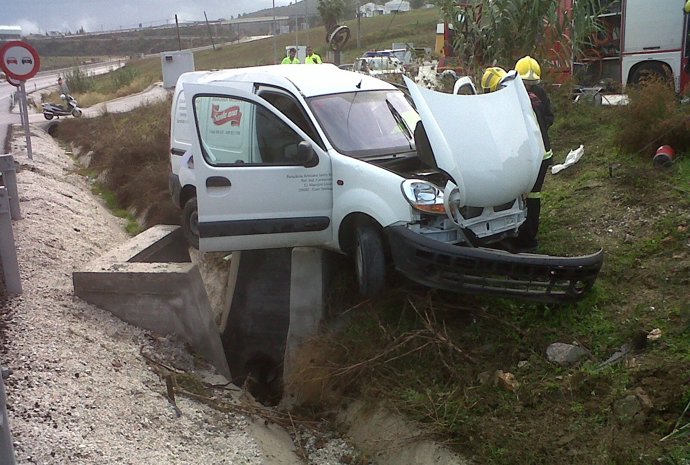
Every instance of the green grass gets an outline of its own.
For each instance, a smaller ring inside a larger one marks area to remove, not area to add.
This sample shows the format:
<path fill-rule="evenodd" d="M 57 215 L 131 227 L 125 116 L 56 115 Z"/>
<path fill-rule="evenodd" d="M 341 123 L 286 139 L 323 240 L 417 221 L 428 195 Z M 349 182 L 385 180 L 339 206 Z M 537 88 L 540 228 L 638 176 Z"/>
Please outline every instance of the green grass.
<path fill-rule="evenodd" d="M 384 401 L 427 427 L 440 440 L 472 458 L 473 463 L 492 465 L 572 463 L 578 465 L 687 463 L 690 447 L 684 435 L 660 442 L 679 419 L 690 396 L 687 385 L 690 374 L 690 305 L 687 300 L 690 271 L 690 163 L 684 151 L 671 169 L 654 169 L 650 153 L 620 148 L 617 139 L 631 117 L 626 109 L 571 104 L 566 90 L 552 92 L 557 118 L 551 132 L 556 164 L 563 161 L 568 151 L 584 143 L 585 153 L 580 162 L 557 175 L 548 175 L 543 192 L 540 250 L 548 254 L 575 255 L 605 250 L 605 262 L 594 290 L 578 304 L 562 306 L 534 304 L 508 299 L 479 298 L 411 287 L 400 276 L 391 276 L 390 291 L 364 305 L 356 297 L 350 272 L 343 266 L 329 303 L 331 313 L 346 311 L 351 323 L 342 331 L 314 341 L 301 380 L 321 383 L 319 403 L 325 409 L 339 407 L 349 397 Z M 92 120 L 65 120 L 61 126 L 62 137 L 99 155 L 90 169 L 112 173 L 105 188 L 117 194 L 116 208 L 148 214 L 148 225 L 176 219 L 176 211 L 151 212 L 170 203 L 167 194 L 169 101 L 126 115 L 105 115 Z M 362 49 L 345 51 L 345 62 L 368 48 L 383 48 L 395 41 L 432 45 L 437 12 L 425 10 L 408 15 L 362 21 Z M 274 43 L 270 39 L 196 54 L 197 69 L 253 65 L 272 61 Z M 546 361 L 545 348 L 552 342 L 578 343 L 591 353 L 579 366 L 559 367 Z M 662 337 L 619 364 L 603 368 L 599 365 L 638 333 L 660 328 Z M 641 423 L 622 421 L 615 409 L 630 395 L 650 398 Z M 160 63 L 158 59 L 130 63 L 137 76 L 159 77 Z M 512 391 L 495 379 L 497 369 L 514 375 L 520 386 Z M 299 35 L 323 53 L 321 28 Z M 295 39 L 289 35 L 277 38 L 278 50 Z M 652 124 L 649 138 L 658 135 Z M 633 108 L 639 115 L 645 108 Z"/>

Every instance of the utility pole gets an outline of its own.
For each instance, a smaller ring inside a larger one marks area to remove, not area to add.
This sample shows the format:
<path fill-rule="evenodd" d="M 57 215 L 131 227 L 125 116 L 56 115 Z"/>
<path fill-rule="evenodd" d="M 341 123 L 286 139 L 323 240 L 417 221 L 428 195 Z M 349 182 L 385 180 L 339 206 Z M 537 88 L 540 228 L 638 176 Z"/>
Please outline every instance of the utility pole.
<path fill-rule="evenodd" d="M 308 0 L 302 0 L 304 1 L 305 11 L 305 24 L 306 22 L 305 28 L 307 32 L 306 45 L 308 46 L 310 42 L 309 33 L 308 34 L 309 29 L 308 10 Z"/>
<path fill-rule="evenodd" d="M 216 50 L 214 42 L 212 33 L 208 20 L 206 12 L 204 10 L 204 13 L 205 19 L 209 34 L 212 45 L 214 51 Z"/>
<path fill-rule="evenodd" d="M 274 64 L 277 64 L 277 55 L 276 34 L 276 25 L 275 4 L 275 0 L 273 0 L 272 8 L 273 16 L 273 46 Z"/>
<path fill-rule="evenodd" d="M 182 50 L 181 45 L 181 41 L 179 29 L 178 17 L 176 13 L 175 16 L 175 21 L 177 34 L 178 42 L 178 50 Z"/>

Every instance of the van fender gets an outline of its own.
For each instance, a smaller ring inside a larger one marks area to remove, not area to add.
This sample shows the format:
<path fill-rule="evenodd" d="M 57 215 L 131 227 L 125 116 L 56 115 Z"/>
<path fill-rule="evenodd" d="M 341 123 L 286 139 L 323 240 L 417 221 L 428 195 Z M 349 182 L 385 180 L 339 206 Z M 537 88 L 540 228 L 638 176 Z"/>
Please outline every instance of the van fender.
<path fill-rule="evenodd" d="M 379 193 L 363 188 L 356 188 L 350 190 L 334 199 L 333 218 L 333 226 L 334 238 L 340 250 L 346 253 L 350 245 L 348 239 L 352 232 L 352 228 L 360 221 L 368 219 L 382 228 L 390 225 L 407 223 L 413 221 L 411 208 L 404 199 L 401 192 L 397 192 L 396 198 L 390 198 L 383 193 Z"/>

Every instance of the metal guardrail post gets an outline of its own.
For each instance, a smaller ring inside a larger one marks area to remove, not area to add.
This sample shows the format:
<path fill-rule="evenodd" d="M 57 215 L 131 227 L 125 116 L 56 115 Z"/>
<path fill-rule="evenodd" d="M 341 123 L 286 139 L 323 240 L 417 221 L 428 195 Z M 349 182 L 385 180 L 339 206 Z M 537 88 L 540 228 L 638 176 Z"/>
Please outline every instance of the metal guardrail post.
<path fill-rule="evenodd" d="M 16 465 L 15 457 L 9 423 L 6 408 L 6 394 L 4 384 L 4 380 L 11 374 L 11 370 L 5 368 L 1 368 L 0 385 L 0 463 L 6 465 Z"/>
<path fill-rule="evenodd" d="M 2 266 L 5 283 L 5 287 L 8 294 L 20 295 L 22 291 L 20 276 L 12 227 L 8 193 L 6 187 L 0 187 L 0 263 Z"/>
<path fill-rule="evenodd" d="M 7 190 L 9 195 L 9 205 L 12 219 L 17 220 L 21 219 L 21 215 L 18 191 L 16 179 L 16 169 L 13 157 L 9 155 L 0 155 L 0 175 L 2 175 L 3 183 Z"/>

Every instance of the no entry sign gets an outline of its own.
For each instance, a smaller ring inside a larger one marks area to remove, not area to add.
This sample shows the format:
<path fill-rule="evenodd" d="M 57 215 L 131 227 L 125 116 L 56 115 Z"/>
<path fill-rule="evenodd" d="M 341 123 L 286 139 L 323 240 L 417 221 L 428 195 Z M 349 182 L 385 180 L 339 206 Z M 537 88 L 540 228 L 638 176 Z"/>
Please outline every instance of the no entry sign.
<path fill-rule="evenodd" d="M 36 50 L 30 45 L 22 41 L 11 41 L 4 44 L 0 51 L 0 67 L 6 74 L 9 77 L 17 80 L 24 81 L 34 76 L 40 70 L 40 59 Z"/>

